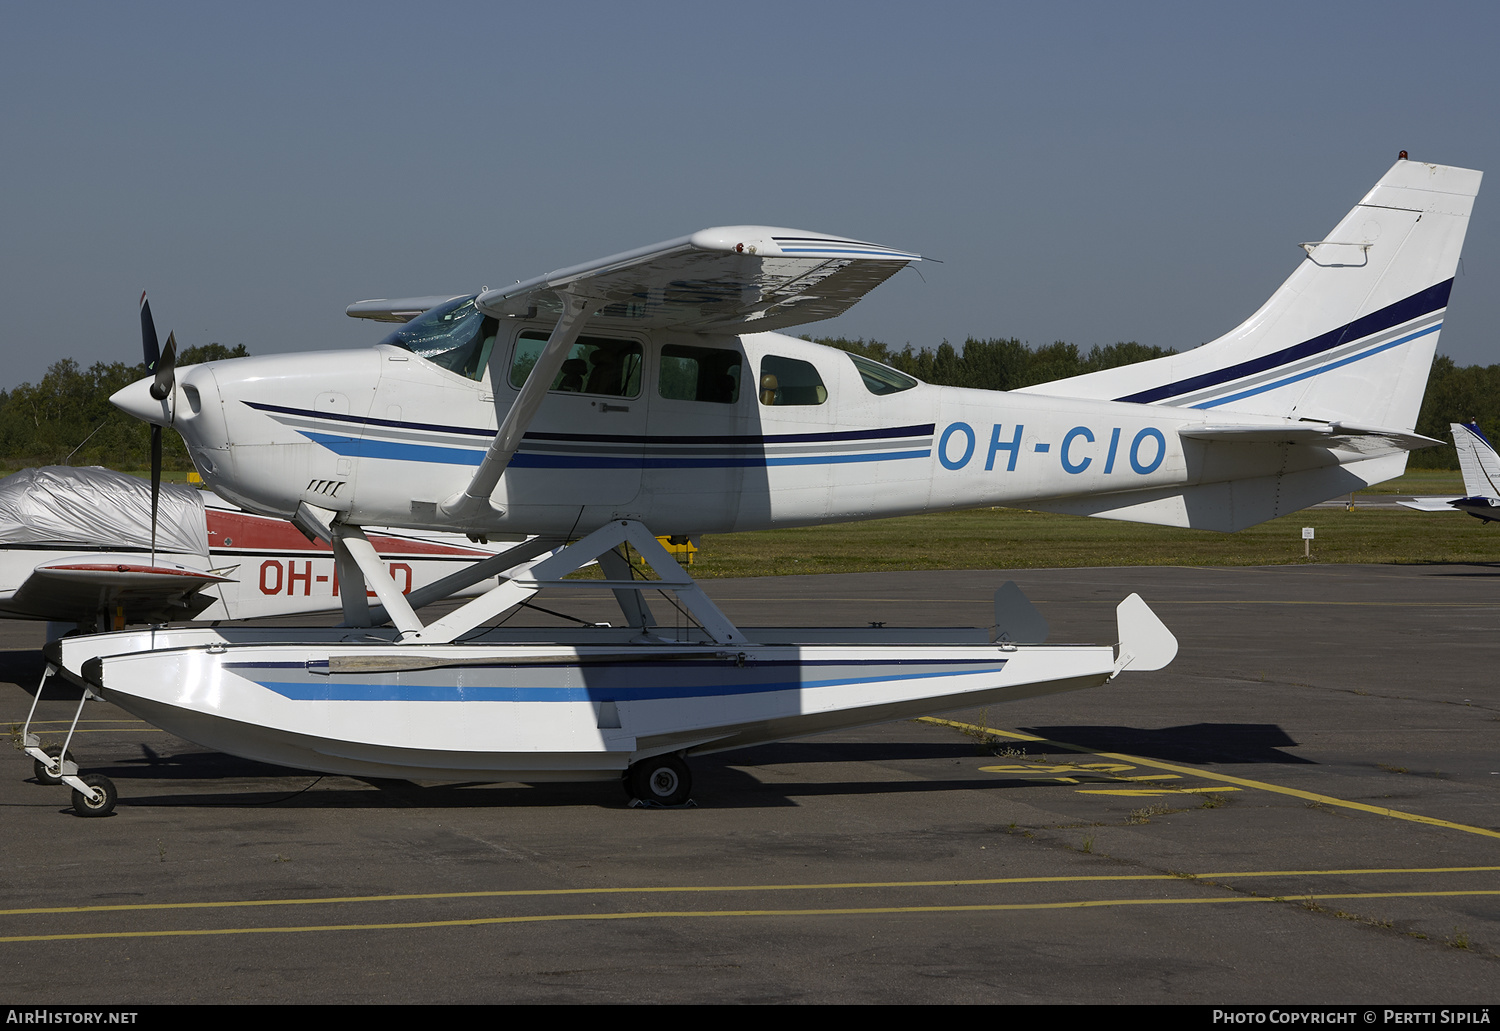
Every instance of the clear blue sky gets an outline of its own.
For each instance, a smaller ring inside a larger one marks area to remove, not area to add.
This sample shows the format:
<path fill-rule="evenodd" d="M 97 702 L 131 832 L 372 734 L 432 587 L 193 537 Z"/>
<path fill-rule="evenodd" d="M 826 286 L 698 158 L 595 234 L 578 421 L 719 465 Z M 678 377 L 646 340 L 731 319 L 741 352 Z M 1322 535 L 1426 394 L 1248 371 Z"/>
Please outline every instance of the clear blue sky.
<path fill-rule="evenodd" d="M 139 361 L 136 297 L 148 289 L 161 332 L 174 327 L 182 343 L 244 343 L 255 353 L 371 344 L 382 329 L 343 316 L 344 305 L 368 297 L 477 290 L 717 224 L 768 223 L 859 237 L 943 259 L 897 276 L 843 318 L 807 329 L 920 346 L 984 335 L 1094 345 L 1129 339 L 1182 349 L 1219 335 L 1250 313 L 1299 262 L 1298 242 L 1320 238 L 1406 148 L 1416 158 L 1488 170 L 1439 349 L 1464 364 L 1500 362 L 1500 262 L 1499 5 L 1484 3 L 740 3 L 7 4 L 0 19 L 1 299 L 10 322 L 0 388 L 38 379 L 54 359 Z"/>

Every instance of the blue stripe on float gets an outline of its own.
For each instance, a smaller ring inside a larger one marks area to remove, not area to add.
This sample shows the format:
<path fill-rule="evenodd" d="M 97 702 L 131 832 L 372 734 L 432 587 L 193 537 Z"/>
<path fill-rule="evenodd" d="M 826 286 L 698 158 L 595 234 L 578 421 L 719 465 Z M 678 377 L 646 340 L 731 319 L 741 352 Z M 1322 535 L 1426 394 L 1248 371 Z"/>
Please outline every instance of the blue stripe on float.
<path fill-rule="evenodd" d="M 329 679 L 306 682 L 256 681 L 261 686 L 291 700 L 314 701 L 538 702 L 629 701 L 717 697 L 864 684 L 999 674 L 1005 665 L 1003 661 L 991 668 L 954 670 L 814 680 L 782 680 L 740 685 L 698 685 L 633 687 L 489 687 L 446 685 L 351 683 Z"/>

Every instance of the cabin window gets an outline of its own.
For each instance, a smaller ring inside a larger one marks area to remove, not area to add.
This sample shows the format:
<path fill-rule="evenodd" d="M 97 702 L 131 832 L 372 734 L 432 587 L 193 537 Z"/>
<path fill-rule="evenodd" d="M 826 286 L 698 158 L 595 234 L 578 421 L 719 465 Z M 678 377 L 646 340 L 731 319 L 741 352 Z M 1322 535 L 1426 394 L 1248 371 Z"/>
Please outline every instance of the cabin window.
<path fill-rule="evenodd" d="M 768 354 L 761 360 L 759 387 L 760 404 L 770 406 L 802 406 L 821 405 L 827 400 L 828 392 L 815 367 L 809 362 Z"/>
<path fill-rule="evenodd" d="M 642 365 L 642 349 L 639 343 L 628 340 L 583 336 L 575 342 L 553 381 L 549 390 L 621 397 L 639 396 Z M 518 388 L 524 384 L 548 339 L 548 333 L 526 330 L 518 339 L 509 379 L 512 386 Z"/>
<path fill-rule="evenodd" d="M 859 372 L 865 386 L 872 394 L 883 395 L 895 393 L 909 389 L 917 385 L 919 381 L 880 363 L 849 353 L 849 357 Z"/>
<path fill-rule="evenodd" d="M 452 372 L 478 381 L 483 377 L 498 330 L 498 320 L 479 311 L 475 305 L 475 298 L 471 296 L 453 301 L 429 310 L 386 337 L 381 343 L 403 348 Z"/>
<path fill-rule="evenodd" d="M 741 355 L 737 351 L 681 345 L 667 345 L 663 347 L 659 380 L 659 395 L 667 399 L 733 404 L 738 400 L 741 380 Z"/>

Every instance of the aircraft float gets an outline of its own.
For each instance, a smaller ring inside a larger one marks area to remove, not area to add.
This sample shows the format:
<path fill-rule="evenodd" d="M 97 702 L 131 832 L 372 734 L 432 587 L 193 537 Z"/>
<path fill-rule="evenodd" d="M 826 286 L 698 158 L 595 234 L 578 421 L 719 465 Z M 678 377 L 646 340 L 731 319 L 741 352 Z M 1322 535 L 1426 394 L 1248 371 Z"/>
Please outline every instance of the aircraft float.
<path fill-rule="evenodd" d="M 1185 353 L 1009 393 L 930 385 L 866 359 L 776 332 L 837 315 L 920 255 L 823 233 L 755 226 L 718 227 L 476 294 L 357 302 L 348 314 L 401 324 L 369 350 L 250 357 L 174 370 L 169 361 L 113 398 L 129 414 L 179 432 L 207 485 L 246 510 L 287 519 L 330 544 L 344 584 L 368 583 L 381 605 L 347 589 L 341 629 L 163 628 L 71 639 L 48 646 L 49 667 L 170 733 L 237 756 L 329 773 L 419 779 L 535 781 L 621 778 L 634 799 L 673 805 L 689 797 L 688 755 L 1106 683 L 1122 671 L 1159 669 L 1174 658 L 1177 641 L 1134 594 L 1119 606 L 1117 646 L 1046 646 L 1037 614 L 1001 591 L 992 641 L 884 627 L 845 631 L 738 628 L 657 543 L 658 535 L 689 536 L 1005 505 L 1231 532 L 1400 474 L 1409 450 L 1435 443 L 1413 431 L 1481 173 L 1407 160 L 1405 154 L 1324 239 L 1304 243 L 1301 265 L 1257 312 L 1223 337 Z M 375 525 L 465 533 L 538 535 L 410 597 L 399 592 L 363 530 Z M 624 625 L 532 632 L 492 625 L 544 589 L 586 589 L 568 574 L 597 558 Z M 80 815 L 103 815 L 116 804 L 113 784 L 62 765 Z M 499 584 L 437 619 L 419 619 L 419 607 L 493 575 Z M 658 623 L 643 595 L 669 591 L 691 627 Z M 633 547 L 658 578 L 637 578 L 620 547 Z"/>
<path fill-rule="evenodd" d="M 47 621 L 49 638 L 173 620 L 238 620 L 341 611 L 340 585 L 331 547 L 305 535 L 284 520 L 247 512 L 207 491 L 175 483 L 153 487 L 139 478 L 103 468 L 54 466 L 23 470 L 0 480 L 0 618 Z M 403 594 L 424 587 L 497 552 L 499 543 L 478 544 L 459 534 L 369 528 L 372 546 Z M 55 760 L 65 753 L 72 729 L 63 744 L 43 747 L 31 726 L 42 694 L 38 691 L 22 729 L 22 741 L 48 758 L 34 760 L 35 777 L 42 783 L 59 783 Z M 485 587 L 476 583 L 461 593 L 477 594 Z"/>

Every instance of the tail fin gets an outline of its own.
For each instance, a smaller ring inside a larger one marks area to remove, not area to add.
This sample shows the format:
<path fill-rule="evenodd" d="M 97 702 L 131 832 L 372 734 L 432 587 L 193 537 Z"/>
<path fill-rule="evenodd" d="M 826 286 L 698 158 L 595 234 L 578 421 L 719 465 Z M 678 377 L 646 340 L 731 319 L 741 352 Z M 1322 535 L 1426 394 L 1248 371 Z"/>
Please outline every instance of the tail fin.
<path fill-rule="evenodd" d="M 1307 256 L 1294 273 L 1254 315 L 1224 336 L 1185 353 L 1026 388 L 1030 392 L 1354 424 L 1409 431 L 1414 429 L 1481 174 L 1477 171 L 1401 159 L 1323 240 L 1301 244 Z"/>
<path fill-rule="evenodd" d="M 1464 481 L 1466 494 L 1470 498 L 1500 498 L 1500 456 L 1475 423 L 1465 424 L 1453 423 L 1451 429 Z"/>

